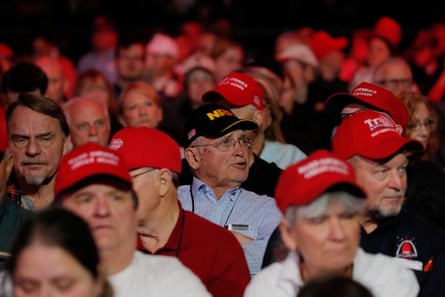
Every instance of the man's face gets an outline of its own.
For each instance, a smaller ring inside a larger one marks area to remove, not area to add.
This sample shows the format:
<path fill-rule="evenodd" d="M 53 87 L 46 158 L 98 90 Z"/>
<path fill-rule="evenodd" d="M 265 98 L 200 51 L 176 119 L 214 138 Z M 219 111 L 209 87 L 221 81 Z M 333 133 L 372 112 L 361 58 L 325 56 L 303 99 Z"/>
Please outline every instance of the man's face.
<path fill-rule="evenodd" d="M 196 176 L 211 187 L 221 187 L 225 189 L 236 187 L 247 179 L 249 168 L 249 149 L 246 143 L 240 145 L 239 140 L 249 140 L 245 131 L 240 130 L 236 130 L 219 138 L 213 139 L 203 137 L 196 147 L 191 146 L 191 150 L 195 155 L 195 159 L 199 162 L 199 167 L 196 171 Z M 228 145 L 232 140 L 238 140 L 234 147 Z"/>
<path fill-rule="evenodd" d="M 49 116 L 34 111 L 24 106 L 18 106 L 13 112 L 8 123 L 9 139 L 10 137 L 9 146 L 13 159 L 13 164 L 14 170 L 18 178 L 23 178 L 27 184 L 38 186 L 47 181 L 54 176 L 58 168 L 60 160 L 67 149 L 69 140 L 63 133 L 58 120 Z"/>
<path fill-rule="evenodd" d="M 304 259 L 305 266 L 314 273 L 319 275 L 329 273 L 341 271 L 346 267 L 352 263 L 357 251 L 359 244 L 359 232 L 360 228 L 359 219 L 359 213 L 348 211 L 346 207 L 340 202 L 336 201 L 329 204 L 325 212 L 319 216 L 311 217 L 307 217 L 297 216 L 296 220 L 293 225 L 285 229 L 281 228 L 281 231 L 288 233 L 288 237 L 292 243 L 291 249 L 296 248 L 301 254 Z"/>
<path fill-rule="evenodd" d="M 119 54 L 116 60 L 116 66 L 118 74 L 122 79 L 126 80 L 133 81 L 137 80 L 141 78 L 144 72 L 145 68 L 145 49 L 143 44 L 134 44 L 126 48 L 119 49 Z"/>
<path fill-rule="evenodd" d="M 400 62 L 401 63 L 396 63 L 384 65 L 376 75 L 374 79 L 376 83 L 391 91 L 395 93 L 402 91 L 411 91 L 413 83 L 413 79 L 411 70 L 408 65 Z"/>
<path fill-rule="evenodd" d="M 106 184 L 101 184 L 90 184 L 64 196 L 61 205 L 65 208 L 75 213 L 84 219 L 89 224 L 96 242 L 101 251 L 115 250 L 135 244 L 136 224 L 136 212 L 131 191 L 122 189 Z"/>
<path fill-rule="evenodd" d="M 153 168 L 143 167 L 131 171 L 130 174 L 132 177 L 133 183 L 133 187 L 139 199 L 138 209 L 137 210 L 138 224 L 143 226 L 145 222 L 159 205 L 160 199 L 161 199 L 158 193 L 158 184 L 156 178 L 158 170 Z"/>
<path fill-rule="evenodd" d="M 408 162 L 407 156 L 402 153 L 398 153 L 387 161 L 383 162 L 379 162 L 369 159 L 357 156 L 350 159 L 351 163 L 355 169 L 357 182 L 366 192 L 367 196 L 367 208 L 373 210 L 377 210 L 382 216 L 388 216 L 397 215 L 400 211 L 404 201 L 407 184 L 406 169 Z"/>
<path fill-rule="evenodd" d="M 71 140 L 74 147 L 79 146 L 88 142 L 94 142 L 107 147 L 110 134 L 110 120 L 107 113 L 105 105 L 90 101 L 81 101 L 72 106 L 69 112 L 69 123 L 71 134 Z"/>

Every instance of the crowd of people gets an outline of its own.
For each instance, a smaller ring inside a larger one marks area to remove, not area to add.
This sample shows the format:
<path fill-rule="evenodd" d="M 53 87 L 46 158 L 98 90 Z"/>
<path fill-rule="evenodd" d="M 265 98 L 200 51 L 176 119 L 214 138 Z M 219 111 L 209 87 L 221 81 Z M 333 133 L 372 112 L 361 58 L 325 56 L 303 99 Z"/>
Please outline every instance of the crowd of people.
<path fill-rule="evenodd" d="M 39 35 L 33 42 L 35 52 L 30 56 L 14 57 L 13 45 L 0 44 L 0 296 L 56 295 L 81 297 L 160 296 L 192 296 L 237 297 L 270 296 L 303 297 L 324 295 L 356 297 L 445 297 L 445 214 L 445 23 L 436 23 L 418 33 L 409 49 L 401 50 L 403 27 L 389 15 L 378 18 L 372 28 L 358 28 L 352 39 L 308 26 L 285 31 L 277 36 L 272 55 L 278 69 L 250 60 L 243 44 L 196 21 L 183 22 L 177 37 L 160 30 L 148 36 L 137 32 L 118 32 L 111 20 L 101 14 L 94 19 L 90 50 L 76 62 L 63 54 L 57 45 Z"/>

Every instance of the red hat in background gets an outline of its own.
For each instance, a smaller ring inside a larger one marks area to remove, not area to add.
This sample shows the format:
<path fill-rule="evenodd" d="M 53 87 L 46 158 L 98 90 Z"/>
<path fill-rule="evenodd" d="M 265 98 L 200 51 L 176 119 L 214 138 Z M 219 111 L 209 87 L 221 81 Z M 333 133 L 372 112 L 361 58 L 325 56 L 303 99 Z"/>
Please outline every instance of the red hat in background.
<path fill-rule="evenodd" d="M 310 44 L 313 51 L 318 60 L 322 59 L 328 54 L 333 51 L 340 51 L 346 48 L 348 44 L 348 39 L 345 37 L 341 37 L 335 38 L 333 37 L 325 31 L 319 30 L 311 35 L 310 40 Z"/>
<path fill-rule="evenodd" d="M 400 44 L 402 37 L 402 28 L 400 24 L 394 19 L 388 16 L 383 16 L 378 19 L 377 20 L 374 25 L 374 33 L 385 38 L 392 43 L 392 45 L 396 46 L 396 47 Z"/>
<path fill-rule="evenodd" d="M 160 168 L 166 168 L 177 173 L 181 173 L 181 155 L 179 145 L 167 134 L 157 129 L 145 127 L 127 127 L 120 130 L 113 135 L 109 147 L 119 153 L 122 157 L 130 170 L 143 167 Z"/>
<path fill-rule="evenodd" d="M 312 66 L 318 68 L 319 64 L 314 52 L 310 46 L 304 43 L 300 42 L 295 42 L 292 44 L 287 46 L 276 54 L 275 58 L 277 62 L 282 63 L 289 60 L 296 60 Z"/>
<path fill-rule="evenodd" d="M 338 191 L 343 190 L 348 192 L 358 198 L 366 198 L 365 192 L 355 183 L 356 178 L 354 169 L 349 163 L 341 159 L 332 152 L 325 150 L 317 150 L 309 155 L 304 159 L 288 167 L 281 173 L 276 186 L 275 197 L 278 208 L 284 213 L 288 206 L 294 205 L 299 206 L 305 205 L 311 203 L 324 193 L 328 191 Z"/>
<path fill-rule="evenodd" d="M 334 116 L 334 117 L 339 115 L 344 107 L 351 103 L 359 103 L 369 107 L 369 108 L 374 109 L 388 113 L 393 118 L 395 122 L 403 127 L 403 129 L 406 129 L 409 121 L 409 114 L 405 104 L 390 91 L 377 85 L 365 82 L 362 82 L 353 89 L 351 93 L 342 92 L 331 95 L 326 102 L 326 110 Z"/>
<path fill-rule="evenodd" d="M 63 157 L 60 163 L 58 172 L 56 176 L 55 185 L 55 195 L 56 197 L 62 192 L 93 176 L 104 175 L 114 177 L 132 186 L 132 180 L 128 171 L 129 170 L 122 157 L 115 151 L 103 146 L 90 142 L 75 148 Z"/>
<path fill-rule="evenodd" d="M 339 156 L 344 159 L 348 159 L 356 155 L 371 159 L 383 159 L 388 158 L 403 149 L 413 153 L 423 151 L 423 145 L 418 141 L 411 138 L 401 136 L 398 132 L 394 121 L 388 116 L 380 112 L 372 110 L 366 110 L 357 112 L 350 116 L 344 119 L 338 127 L 333 137 L 332 146 L 333 151 Z"/>
<path fill-rule="evenodd" d="M 231 72 L 219 80 L 215 89 L 207 92 L 203 95 L 203 101 L 211 101 L 218 102 L 218 100 L 222 99 L 234 107 L 242 107 L 250 104 L 255 106 L 257 109 L 262 110 L 264 106 L 263 92 L 261 88 L 250 75 L 237 72 Z"/>

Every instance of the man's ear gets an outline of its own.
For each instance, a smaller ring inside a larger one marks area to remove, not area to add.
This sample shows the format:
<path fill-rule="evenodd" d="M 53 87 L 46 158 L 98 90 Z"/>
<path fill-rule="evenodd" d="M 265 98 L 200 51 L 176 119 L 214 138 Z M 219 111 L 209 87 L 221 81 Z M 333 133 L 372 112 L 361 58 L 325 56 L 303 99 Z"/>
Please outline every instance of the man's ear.
<path fill-rule="evenodd" d="M 258 129 L 262 130 L 261 129 L 265 123 L 265 118 L 264 109 L 262 110 L 255 110 L 255 112 L 253 114 L 253 121 L 255 121 L 258 125 L 260 128 Z"/>
<path fill-rule="evenodd" d="M 294 232 L 292 228 L 289 224 L 287 220 L 283 218 L 280 222 L 279 227 L 282 239 L 286 247 L 290 250 L 294 250 L 297 248 L 298 244 L 296 238 L 295 240 Z"/>
<path fill-rule="evenodd" d="M 157 173 L 158 192 L 160 196 L 161 197 L 165 197 L 168 192 L 172 187 L 171 185 L 173 184 L 171 171 L 165 168 L 161 168 Z"/>
<path fill-rule="evenodd" d="M 184 152 L 184 155 L 190 167 L 190 168 L 195 170 L 199 168 L 200 163 L 200 159 L 199 150 L 196 148 L 186 148 Z"/>

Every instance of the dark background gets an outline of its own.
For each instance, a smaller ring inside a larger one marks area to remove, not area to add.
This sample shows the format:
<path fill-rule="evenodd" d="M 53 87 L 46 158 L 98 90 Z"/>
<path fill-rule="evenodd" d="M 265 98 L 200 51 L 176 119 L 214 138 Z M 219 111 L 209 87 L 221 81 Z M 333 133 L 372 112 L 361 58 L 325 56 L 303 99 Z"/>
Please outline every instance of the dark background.
<path fill-rule="evenodd" d="M 267 1 L 229 0 L 218 1 L 184 0 L 155 0 L 151 1 L 143 0 L 17 0 L 0 0 L 0 42 L 5 42 L 11 46 L 17 55 L 30 53 L 30 41 L 36 32 L 44 31 L 56 37 L 63 53 L 75 61 L 90 48 L 89 39 L 93 17 L 99 14 L 105 14 L 113 20 L 122 34 L 138 27 L 150 34 L 159 29 L 171 34 L 175 35 L 181 22 L 191 19 L 198 20 L 208 26 L 217 19 L 222 18 L 230 20 L 233 25 L 233 38 L 242 43 L 250 54 L 259 60 L 271 58 L 274 41 L 277 35 L 285 30 L 294 29 L 303 26 L 310 26 L 316 29 L 323 29 L 335 36 L 343 35 L 349 37 L 353 30 L 362 27 L 371 27 L 378 17 L 385 15 L 391 16 L 403 25 L 402 49 L 407 46 L 419 29 L 428 27 L 435 21 L 445 21 L 445 1 L 433 0 L 416 1 L 382 0 L 369 1 L 351 0 L 323 0 L 289 1 L 277 0 Z"/>

